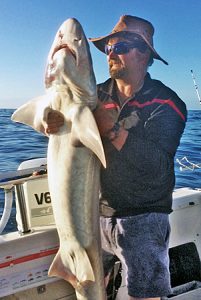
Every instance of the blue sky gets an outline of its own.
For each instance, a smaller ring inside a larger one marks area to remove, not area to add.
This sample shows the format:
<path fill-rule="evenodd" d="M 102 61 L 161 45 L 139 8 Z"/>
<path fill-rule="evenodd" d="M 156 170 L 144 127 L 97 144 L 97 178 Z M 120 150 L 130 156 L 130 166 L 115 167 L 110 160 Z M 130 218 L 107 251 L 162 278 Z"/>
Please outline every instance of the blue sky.
<path fill-rule="evenodd" d="M 109 33 L 122 14 L 131 14 L 145 18 L 152 22 L 155 28 L 154 43 L 156 49 L 163 58 L 169 62 L 169 67 L 157 60 L 149 70 L 152 77 L 160 80 L 176 91 L 179 96 L 186 102 L 188 109 L 201 109 L 195 90 L 190 70 L 193 69 L 197 84 L 201 94 L 201 0 L 126 0 L 122 1 L 118 0 L 85 1 L 77 0 L 0 0 L 0 108 L 16 108 L 36 96 L 44 94 L 44 73 L 47 55 L 55 34 L 62 22 L 70 17 L 75 17 L 80 21 L 87 37 L 97 37 Z M 98 83 L 108 79 L 108 69 L 105 55 L 100 52 L 92 44 L 90 46 L 96 78 Z"/>

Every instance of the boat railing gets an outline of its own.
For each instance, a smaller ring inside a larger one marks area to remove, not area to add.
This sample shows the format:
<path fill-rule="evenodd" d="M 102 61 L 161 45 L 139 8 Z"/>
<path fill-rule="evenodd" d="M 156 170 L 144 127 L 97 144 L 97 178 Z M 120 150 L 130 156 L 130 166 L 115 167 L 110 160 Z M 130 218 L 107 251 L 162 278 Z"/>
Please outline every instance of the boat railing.
<path fill-rule="evenodd" d="M 2 216 L 0 222 L 0 234 L 3 232 L 9 220 L 11 213 L 13 202 L 14 196 L 16 201 L 16 219 L 19 233 L 24 234 L 30 232 L 34 227 L 41 226 L 52 225 L 54 224 L 54 220 L 51 203 L 51 200 L 48 189 L 47 176 L 47 163 L 46 158 L 39 158 L 23 162 L 19 165 L 18 170 L 13 172 L 7 172 L 0 174 L 0 188 L 4 190 L 5 197 L 4 204 L 4 208 Z"/>
<path fill-rule="evenodd" d="M 12 188 L 10 189 L 4 189 L 5 195 L 4 208 L 2 216 L 0 222 L 0 233 L 1 235 L 6 226 L 10 217 L 12 208 L 13 200 L 13 190 Z"/>

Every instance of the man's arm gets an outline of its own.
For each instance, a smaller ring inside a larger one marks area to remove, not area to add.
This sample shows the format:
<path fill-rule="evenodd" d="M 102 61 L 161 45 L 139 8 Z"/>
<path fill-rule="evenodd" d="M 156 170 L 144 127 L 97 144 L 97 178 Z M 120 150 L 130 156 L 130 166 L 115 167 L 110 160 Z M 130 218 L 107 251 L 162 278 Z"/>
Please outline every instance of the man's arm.
<path fill-rule="evenodd" d="M 128 131 L 120 125 L 119 124 L 118 128 L 115 128 L 116 122 L 113 115 L 107 110 L 105 109 L 103 104 L 100 101 L 99 104 L 95 111 L 94 110 L 94 115 L 101 137 L 110 140 L 114 147 L 119 151 L 120 151 L 125 143 L 128 136 Z"/>
<path fill-rule="evenodd" d="M 163 104 L 150 114 L 150 117 L 146 121 L 143 126 L 142 130 L 138 131 L 138 129 L 134 127 L 129 129 L 129 133 L 126 141 L 124 145 L 121 150 L 120 155 L 127 158 L 131 163 L 140 169 L 145 168 L 151 172 L 159 174 L 163 176 L 164 169 L 168 169 L 170 160 L 173 158 L 179 145 L 181 136 L 183 132 L 185 127 L 186 115 L 186 108 L 184 104 L 182 106 L 182 110 L 184 119 L 170 106 L 166 104 Z"/>

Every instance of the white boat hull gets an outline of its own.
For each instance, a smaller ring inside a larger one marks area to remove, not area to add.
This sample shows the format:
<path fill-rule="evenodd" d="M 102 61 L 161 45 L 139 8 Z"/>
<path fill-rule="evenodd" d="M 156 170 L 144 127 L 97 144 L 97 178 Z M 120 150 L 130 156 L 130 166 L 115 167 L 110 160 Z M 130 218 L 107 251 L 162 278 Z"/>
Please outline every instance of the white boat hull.
<path fill-rule="evenodd" d="M 19 199 L 19 193 L 17 196 L 17 216 L 18 228 L 22 233 L 16 232 L 0 235 L 0 299 L 16 299 L 20 300 L 24 299 L 35 300 L 41 299 L 46 300 L 67 299 L 72 300 L 76 299 L 75 292 L 71 285 L 64 281 L 53 278 L 49 278 L 47 274 L 49 267 L 59 247 L 59 240 L 50 209 L 51 205 L 48 188 L 45 183 L 47 180 L 46 175 L 43 176 L 12 179 L 7 183 L 2 183 L 0 187 L 11 190 L 11 186 L 20 187 L 20 196 L 24 195 L 25 200 Z M 170 244 L 170 251 L 179 248 L 178 257 L 180 254 L 188 261 L 196 258 L 195 263 L 191 269 L 198 267 L 198 271 L 200 275 L 201 239 L 201 190 L 194 190 L 187 188 L 182 188 L 175 191 L 173 197 L 173 211 L 170 216 L 171 229 Z M 178 300 L 186 300 L 201 299 L 201 278 L 195 278 L 193 273 L 190 280 L 195 281 L 190 285 L 195 287 L 192 291 L 184 289 L 173 296 L 171 299 Z M 127 299 L 127 291 L 124 276 L 115 300 Z M 176 276 L 180 276 L 178 263 L 174 263 L 175 256 L 173 258 L 173 266 L 176 270 Z M 195 249 L 194 257 L 189 253 L 184 253 L 187 246 L 190 249 Z M 22 216 L 22 211 L 25 216 L 26 226 L 24 226 L 21 216 Z M 23 211 L 18 210 L 24 200 Z M 185 265 L 185 261 L 181 261 L 181 265 Z M 49 222 L 49 225 L 43 225 Z"/>
<path fill-rule="evenodd" d="M 74 289 L 65 281 L 54 278 L 49 278 L 47 275 L 49 267 L 58 249 L 59 243 L 57 233 L 55 228 L 44 228 L 43 230 L 39 230 L 32 233 L 20 236 L 18 232 L 11 233 L 0 236 L 0 297 L 4 299 L 44 299 L 50 300 L 59 299 L 76 299 L 75 296 Z"/>

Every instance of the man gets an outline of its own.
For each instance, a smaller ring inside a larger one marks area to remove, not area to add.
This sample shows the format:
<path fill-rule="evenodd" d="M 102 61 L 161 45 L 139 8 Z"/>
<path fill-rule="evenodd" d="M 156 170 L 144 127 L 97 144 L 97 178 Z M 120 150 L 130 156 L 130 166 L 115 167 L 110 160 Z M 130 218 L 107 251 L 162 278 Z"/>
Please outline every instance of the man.
<path fill-rule="evenodd" d="M 171 293 L 170 283 L 168 249 L 168 245 L 170 229 L 169 222 L 169 214 L 172 210 L 172 193 L 175 181 L 174 168 L 174 156 L 184 129 L 186 120 L 186 106 L 174 92 L 159 81 L 153 80 L 147 72 L 148 67 L 153 63 L 153 59 L 157 59 L 167 64 L 155 50 L 153 44 L 154 29 L 151 23 L 141 18 L 126 15 L 122 16 L 110 34 L 103 37 L 90 39 L 98 49 L 106 54 L 111 78 L 98 86 L 98 95 L 100 102 L 94 113 L 103 141 L 107 163 L 107 168 L 101 170 L 101 197 L 100 201 L 102 246 L 105 252 L 104 258 L 106 275 L 109 273 L 113 257 L 117 256 L 121 261 L 126 272 L 126 278 L 129 300 L 140 299 L 158 299 Z M 50 115 L 48 126 L 45 131 L 53 133 L 57 130 L 57 126 L 62 124 L 62 120 L 59 116 L 57 121 Z"/>

